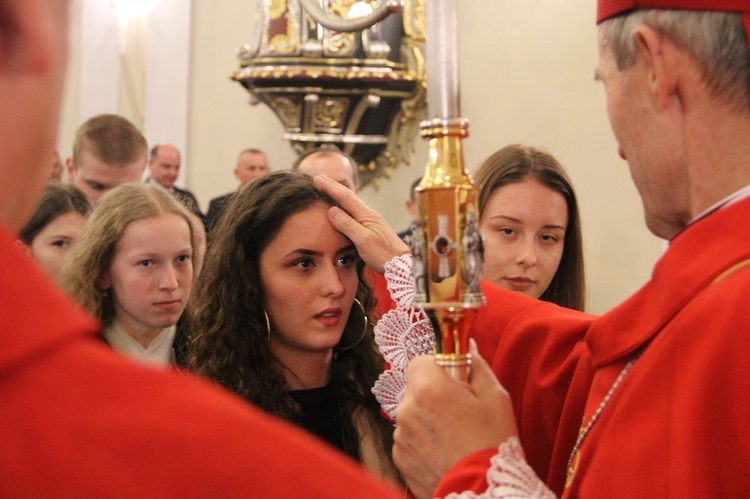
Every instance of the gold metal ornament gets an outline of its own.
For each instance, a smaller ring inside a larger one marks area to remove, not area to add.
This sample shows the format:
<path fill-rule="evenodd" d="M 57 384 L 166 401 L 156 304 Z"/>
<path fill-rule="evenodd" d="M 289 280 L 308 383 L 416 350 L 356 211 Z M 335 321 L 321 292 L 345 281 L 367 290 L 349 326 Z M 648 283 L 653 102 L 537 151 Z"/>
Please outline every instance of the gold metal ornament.
<path fill-rule="evenodd" d="M 267 0 L 262 3 L 257 36 L 253 42 L 237 49 L 240 66 L 230 77 L 244 86 L 251 95 L 251 104 L 265 103 L 276 113 L 285 129 L 284 136 L 298 153 L 325 144 L 333 144 L 356 159 L 361 187 L 370 183 L 375 185 L 401 163 L 409 163 L 419 120 L 424 119 L 426 106 L 426 76 L 423 50 L 425 39 L 424 0 Z"/>
<path fill-rule="evenodd" d="M 429 119 L 421 123 L 422 136 L 429 141 L 428 161 L 425 174 L 418 188 L 420 215 L 412 223 L 412 238 L 413 272 L 416 291 L 413 305 L 425 309 L 434 326 L 436 337 L 435 350 L 436 362 L 457 379 L 470 380 L 469 333 L 476 311 L 486 303 L 479 284 L 482 272 L 483 247 L 478 228 L 477 191 L 465 166 L 462 144 L 462 140 L 468 136 L 468 120 L 460 117 L 460 100 L 458 80 L 458 35 L 457 30 L 458 0 L 431 0 L 426 4 L 427 22 L 427 64 L 430 93 L 427 98 Z"/>

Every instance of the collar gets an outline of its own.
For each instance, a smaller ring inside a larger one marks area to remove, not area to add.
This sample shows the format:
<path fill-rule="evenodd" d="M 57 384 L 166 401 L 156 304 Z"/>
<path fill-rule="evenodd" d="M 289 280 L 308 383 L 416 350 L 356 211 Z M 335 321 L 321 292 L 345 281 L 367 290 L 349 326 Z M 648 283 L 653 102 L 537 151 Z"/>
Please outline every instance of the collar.
<path fill-rule="evenodd" d="M 747 198 L 750 197 L 750 185 L 748 185 L 743 188 L 735 192 L 711 206 L 689 222 L 688 226 L 709 215 L 714 212 Z"/>
<path fill-rule="evenodd" d="M 750 257 L 750 198 L 746 197 L 723 204 L 722 208 L 695 221 L 676 237 L 655 267 L 650 280 L 644 287 L 623 303 L 594 322 L 586 337 L 586 342 L 591 353 L 594 366 L 598 367 L 633 353 L 637 348 L 649 341 L 693 298 L 723 272 Z"/>
<path fill-rule="evenodd" d="M 112 325 L 104 329 L 103 336 L 114 349 L 139 362 L 151 365 L 166 366 L 173 362 L 173 345 L 176 334 L 176 325 L 164 329 L 155 337 L 147 347 L 145 347 L 126 332 L 116 320 Z"/>

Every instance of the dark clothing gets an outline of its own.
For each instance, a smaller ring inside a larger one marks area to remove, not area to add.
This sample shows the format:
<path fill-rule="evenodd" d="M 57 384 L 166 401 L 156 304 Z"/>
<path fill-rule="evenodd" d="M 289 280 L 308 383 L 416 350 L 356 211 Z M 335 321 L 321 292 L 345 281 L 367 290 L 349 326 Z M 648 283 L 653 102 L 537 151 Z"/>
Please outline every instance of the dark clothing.
<path fill-rule="evenodd" d="M 193 193 L 187 190 L 174 187 L 168 191 L 193 213 L 205 223 L 205 216 L 201 211 L 197 199 Z"/>
<path fill-rule="evenodd" d="M 342 416 L 339 409 L 338 397 L 335 388 L 330 384 L 323 387 L 300 390 L 294 390 L 290 392 L 291 396 L 300 406 L 302 410 L 302 419 L 299 424 L 305 429 L 341 451 L 346 453 L 356 460 L 359 460 L 358 452 L 351 456 L 352 450 L 358 451 L 358 445 L 351 446 L 347 449 L 342 420 Z"/>
<path fill-rule="evenodd" d="M 209 208 L 204 220 L 207 233 L 209 238 L 211 237 L 210 233 L 217 224 L 223 214 L 236 191 L 215 198 L 210 201 Z"/>

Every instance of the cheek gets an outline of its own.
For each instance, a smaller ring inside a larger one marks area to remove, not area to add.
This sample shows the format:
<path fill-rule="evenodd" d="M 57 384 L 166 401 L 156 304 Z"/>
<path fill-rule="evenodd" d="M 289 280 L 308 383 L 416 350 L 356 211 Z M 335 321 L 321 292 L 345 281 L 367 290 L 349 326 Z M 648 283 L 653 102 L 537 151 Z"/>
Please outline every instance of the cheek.
<path fill-rule="evenodd" d="M 561 245 L 553 249 L 548 250 L 543 253 L 544 270 L 546 279 L 549 284 L 558 270 L 561 261 L 563 250 L 563 246 Z"/>
<path fill-rule="evenodd" d="M 484 246 L 484 266 L 485 270 L 490 271 L 496 270 L 505 265 L 512 259 L 511 249 L 509 244 L 504 243 L 495 233 L 489 237 L 485 237 L 483 240 Z"/>
<path fill-rule="evenodd" d="M 355 297 L 358 289 L 359 284 L 359 280 L 356 271 L 356 269 L 349 274 L 344 277 L 343 281 L 347 290 L 347 294 L 349 294 L 353 297 Z"/>

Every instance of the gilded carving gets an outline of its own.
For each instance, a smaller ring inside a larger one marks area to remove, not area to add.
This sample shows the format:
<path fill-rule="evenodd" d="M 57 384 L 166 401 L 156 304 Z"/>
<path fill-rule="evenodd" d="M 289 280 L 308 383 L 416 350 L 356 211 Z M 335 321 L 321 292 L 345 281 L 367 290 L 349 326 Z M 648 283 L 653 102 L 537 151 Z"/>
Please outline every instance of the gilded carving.
<path fill-rule="evenodd" d="M 316 107 L 316 112 L 314 124 L 314 131 L 330 133 L 334 131 L 341 131 L 343 127 L 344 118 L 349 106 L 349 99 L 345 98 L 327 98 Z"/>
<path fill-rule="evenodd" d="M 268 15 L 270 20 L 277 19 L 281 17 L 286 13 L 287 9 L 287 0 L 265 0 L 267 7 Z"/>
<path fill-rule="evenodd" d="M 287 97 L 272 97 L 267 100 L 269 105 L 274 111 L 282 122 L 283 126 L 287 129 L 299 129 L 301 120 L 301 113 L 299 101 L 300 100 Z"/>
<path fill-rule="evenodd" d="M 387 178 L 398 165 L 410 162 L 418 127 L 426 112 L 426 70 L 423 50 L 425 41 L 424 0 L 403 0 L 403 10 L 383 14 L 399 16 L 400 22 L 379 23 L 375 20 L 362 23 L 358 13 L 355 19 L 348 16 L 364 4 L 384 13 L 382 0 L 316 0 L 312 3 L 301 0 L 263 0 L 264 13 L 258 51 L 239 51 L 240 68 L 231 76 L 246 88 L 254 98 L 270 106 L 279 117 L 285 129 L 285 136 L 297 153 L 322 143 L 335 144 L 357 159 L 361 185 L 373 184 L 376 189 L 380 179 Z M 349 26 L 356 23 L 360 31 L 348 32 L 334 28 Z M 313 101 L 304 98 L 311 95 L 319 97 Z"/>

